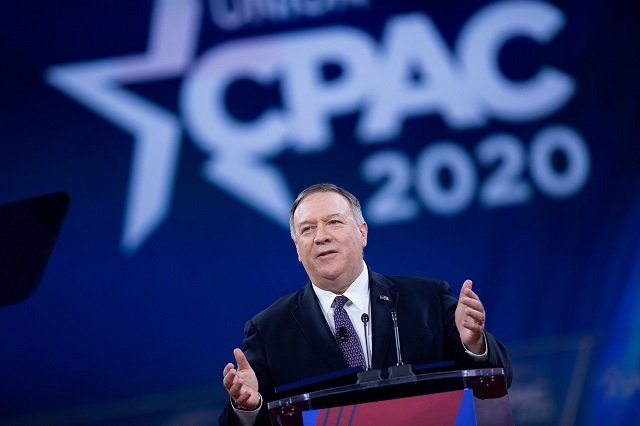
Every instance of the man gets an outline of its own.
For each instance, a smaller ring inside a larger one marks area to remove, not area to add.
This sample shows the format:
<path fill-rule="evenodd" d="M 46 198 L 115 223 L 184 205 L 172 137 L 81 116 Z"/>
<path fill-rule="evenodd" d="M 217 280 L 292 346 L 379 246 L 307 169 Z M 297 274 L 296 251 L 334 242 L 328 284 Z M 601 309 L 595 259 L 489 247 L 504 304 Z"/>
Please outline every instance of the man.
<path fill-rule="evenodd" d="M 349 192 L 332 184 L 316 184 L 302 191 L 293 204 L 290 215 L 290 229 L 299 259 L 311 281 L 297 292 L 282 298 L 247 322 L 245 328 L 244 351 L 237 348 L 233 352 L 237 365 L 227 364 L 223 371 L 223 383 L 231 398 L 220 417 L 220 424 L 269 425 L 267 402 L 277 398 L 274 394 L 275 387 L 353 366 L 362 365 L 382 369 L 397 364 L 396 351 L 390 311 L 396 309 L 401 336 L 403 362 L 417 364 L 453 360 L 462 368 L 503 367 L 509 384 L 512 378 L 508 353 L 502 344 L 484 329 L 486 313 L 469 280 L 465 281 L 458 300 L 452 295 L 448 284 L 444 281 L 413 277 L 389 276 L 376 273 L 363 261 L 363 250 L 367 243 L 368 226 L 363 217 L 358 199 Z M 360 319 L 364 312 L 371 318 L 370 334 L 366 339 Z"/>

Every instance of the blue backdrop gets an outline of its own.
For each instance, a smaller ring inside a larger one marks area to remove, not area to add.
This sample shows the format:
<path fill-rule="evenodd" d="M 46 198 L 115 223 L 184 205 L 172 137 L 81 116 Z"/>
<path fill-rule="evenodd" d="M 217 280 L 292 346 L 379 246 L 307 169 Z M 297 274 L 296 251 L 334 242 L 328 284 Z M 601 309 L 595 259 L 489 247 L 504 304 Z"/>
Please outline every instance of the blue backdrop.
<path fill-rule="evenodd" d="M 211 424 L 225 399 L 220 372 L 241 340 L 244 321 L 279 297 L 306 283 L 286 226 L 290 201 L 311 182 L 330 181 L 352 190 L 361 200 L 371 229 L 365 259 L 378 272 L 445 277 L 457 293 L 464 279 L 471 278 L 488 311 L 488 328 L 510 347 L 516 373 L 510 395 L 518 425 L 631 424 L 637 416 L 632 410 L 640 401 L 640 251 L 640 130 L 638 126 L 638 25 L 630 7 L 620 2 L 318 0 L 168 0 L 119 2 L 115 1 L 12 2 L 0 15 L 1 90 L 0 109 L 0 204 L 60 190 L 71 194 L 70 210 L 40 287 L 27 301 L 0 309 L 0 421 L 12 424 Z"/>

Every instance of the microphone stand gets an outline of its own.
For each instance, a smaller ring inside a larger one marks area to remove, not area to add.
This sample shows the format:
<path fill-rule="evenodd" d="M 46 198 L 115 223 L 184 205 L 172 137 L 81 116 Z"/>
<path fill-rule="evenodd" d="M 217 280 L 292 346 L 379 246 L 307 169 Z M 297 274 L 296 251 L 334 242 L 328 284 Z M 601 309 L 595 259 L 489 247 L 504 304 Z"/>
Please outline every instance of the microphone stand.
<path fill-rule="evenodd" d="M 401 354 L 399 332 L 397 320 L 397 313 L 394 307 L 391 311 L 391 315 L 393 323 L 395 342 L 397 357 L 397 366 L 390 366 L 388 369 L 388 378 L 400 377 L 409 376 L 416 376 L 412 370 L 412 365 L 403 363 Z"/>

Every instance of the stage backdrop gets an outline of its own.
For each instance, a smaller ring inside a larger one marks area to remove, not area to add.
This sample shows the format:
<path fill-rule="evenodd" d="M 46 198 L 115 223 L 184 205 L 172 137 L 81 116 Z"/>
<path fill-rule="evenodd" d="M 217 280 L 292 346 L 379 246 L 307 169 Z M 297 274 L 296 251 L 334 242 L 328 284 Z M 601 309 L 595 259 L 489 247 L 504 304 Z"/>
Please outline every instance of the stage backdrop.
<path fill-rule="evenodd" d="M 447 279 L 457 294 L 464 279 L 471 277 L 488 313 L 488 328 L 510 347 L 516 376 L 510 394 L 518 425 L 624 425 L 634 423 L 640 394 L 640 155 L 638 118 L 639 28 L 633 6 L 611 1 L 535 1 L 230 0 L 80 1 L 11 1 L 0 13 L 0 204 L 61 190 L 71 195 L 71 207 L 38 290 L 24 302 L 0 308 L 0 424 L 212 424 L 225 399 L 220 373 L 241 341 L 244 322 L 277 298 L 307 283 L 287 230 L 289 204 L 309 184 L 326 181 L 346 187 L 360 197 L 370 232 L 365 259 L 378 272 L 433 276 Z"/>

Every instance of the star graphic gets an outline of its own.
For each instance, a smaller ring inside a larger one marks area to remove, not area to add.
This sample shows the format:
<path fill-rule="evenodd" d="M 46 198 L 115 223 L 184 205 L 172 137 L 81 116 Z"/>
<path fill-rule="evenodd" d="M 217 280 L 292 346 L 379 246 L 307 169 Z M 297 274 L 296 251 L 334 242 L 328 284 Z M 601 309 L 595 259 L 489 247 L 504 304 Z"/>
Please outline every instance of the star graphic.
<path fill-rule="evenodd" d="M 173 114 L 125 89 L 122 85 L 174 77 L 182 74 L 194 56 L 202 11 L 200 0 L 156 0 L 152 18 L 148 50 L 142 54 L 55 66 L 48 69 L 45 76 L 47 82 L 72 97 L 121 128 L 132 133 L 135 139 L 125 221 L 121 238 L 122 250 L 132 255 L 137 250 L 167 216 L 172 196 L 174 179 L 178 161 L 181 138 L 180 122 Z"/>

